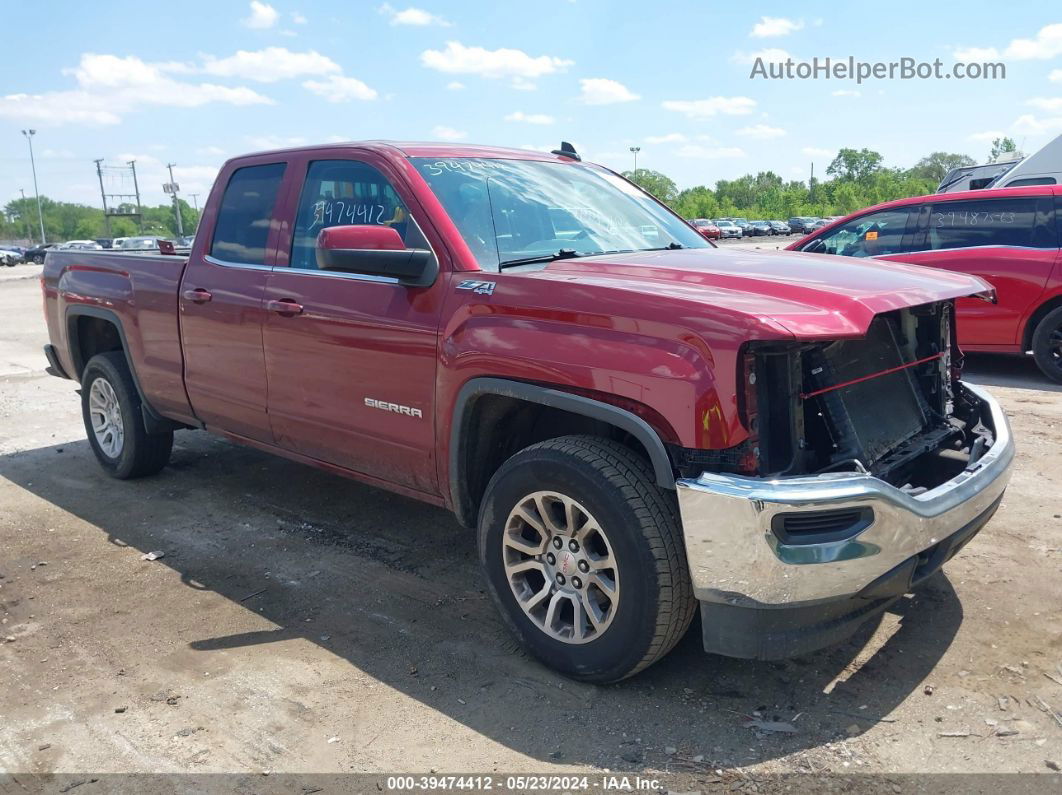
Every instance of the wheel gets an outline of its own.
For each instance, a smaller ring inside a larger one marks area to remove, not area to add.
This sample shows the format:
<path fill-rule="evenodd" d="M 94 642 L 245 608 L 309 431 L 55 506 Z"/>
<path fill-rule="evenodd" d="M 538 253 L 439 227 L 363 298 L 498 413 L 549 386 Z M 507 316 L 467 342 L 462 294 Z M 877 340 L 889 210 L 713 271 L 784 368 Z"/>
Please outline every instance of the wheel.
<path fill-rule="evenodd" d="M 1062 306 L 1053 310 L 1040 320 L 1033 334 L 1032 345 L 1035 361 L 1043 373 L 1049 378 L 1056 382 L 1062 383 Z"/>
<path fill-rule="evenodd" d="M 690 624 L 695 607 L 674 495 L 656 487 L 650 465 L 626 446 L 595 436 L 567 436 L 532 445 L 507 460 L 489 481 L 481 509 L 478 530 L 479 551 L 492 597 L 511 631 L 531 654 L 559 672 L 582 681 L 609 683 L 631 676 L 664 656 L 680 640 Z"/>
<path fill-rule="evenodd" d="M 39 254 L 32 257 L 33 261 L 37 264 L 43 264 L 44 260 L 44 255 Z"/>
<path fill-rule="evenodd" d="M 115 351 L 96 355 L 90 359 L 84 369 L 81 382 L 82 412 L 89 442 L 99 463 L 108 474 L 119 479 L 131 479 L 154 474 L 161 470 L 169 460 L 173 439 L 172 431 L 150 434 L 145 429 L 141 411 L 141 401 L 123 352 Z"/>

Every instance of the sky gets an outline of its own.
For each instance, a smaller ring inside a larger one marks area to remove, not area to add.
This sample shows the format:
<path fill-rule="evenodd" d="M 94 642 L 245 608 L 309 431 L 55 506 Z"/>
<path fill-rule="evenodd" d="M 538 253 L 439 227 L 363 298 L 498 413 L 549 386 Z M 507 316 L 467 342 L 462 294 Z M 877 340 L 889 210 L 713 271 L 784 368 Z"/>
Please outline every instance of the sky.
<path fill-rule="evenodd" d="M 687 0 L 539 0 L 533 3 L 463 0 L 309 2 L 305 0 L 185 0 L 161 5 L 115 0 L 93 3 L 0 1 L 5 31 L 0 42 L 0 206 L 34 188 L 24 130 L 32 127 L 40 192 L 49 197 L 101 206 L 95 159 L 114 167 L 135 159 L 144 203 L 161 204 L 168 162 L 185 198 L 203 202 L 218 168 L 229 156 L 281 146 L 359 139 L 440 140 L 545 149 L 570 140 L 585 158 L 623 171 L 633 167 L 632 147 L 640 147 L 637 166 L 662 171 L 683 188 L 770 169 L 788 179 L 807 179 L 812 164 L 820 177 L 840 146 L 881 151 L 887 165 L 905 167 L 932 151 L 962 152 L 984 162 L 994 136 L 1009 135 L 1028 153 L 1062 132 L 1062 9 L 1050 2 L 1003 6 L 996 2 L 929 3 L 898 0 L 874 8 L 826 3 L 723 3 Z M 946 72 L 957 61 L 1004 63 L 1005 80 L 769 79 L 750 76 L 755 64 L 850 58 L 865 62 L 940 59 Z M 107 192 L 132 192 L 121 171 L 107 171 Z"/>

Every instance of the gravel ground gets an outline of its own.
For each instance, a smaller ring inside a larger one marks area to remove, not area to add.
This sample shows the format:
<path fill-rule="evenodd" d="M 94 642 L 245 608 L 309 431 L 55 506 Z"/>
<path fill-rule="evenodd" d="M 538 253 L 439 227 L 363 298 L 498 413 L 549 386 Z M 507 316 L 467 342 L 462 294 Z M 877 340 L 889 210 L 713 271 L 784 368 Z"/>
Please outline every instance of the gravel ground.
<path fill-rule="evenodd" d="M 971 356 L 970 380 L 994 386 L 1013 422 L 1020 450 L 1012 485 L 995 519 L 943 572 L 850 642 L 811 657 L 770 664 L 705 656 L 695 629 L 667 659 L 632 680 L 608 688 L 576 684 L 541 667 L 518 652 L 486 598 L 471 536 L 446 512 L 195 432 L 178 433 L 172 464 L 158 478 L 118 483 L 101 474 L 84 439 L 74 384 L 42 374 L 44 332 L 37 281 L 2 273 L 0 300 L 0 774 L 54 773 L 509 772 L 665 773 L 678 784 L 763 782 L 779 772 L 1039 773 L 1036 784 L 1060 784 L 1048 763 L 1062 762 L 1062 492 L 1062 389 L 1046 384 L 1029 360 Z M 789 723 L 794 732 L 763 732 L 746 725 L 750 715 Z M 12 271 L 32 277 L 37 268 L 22 265 Z"/>

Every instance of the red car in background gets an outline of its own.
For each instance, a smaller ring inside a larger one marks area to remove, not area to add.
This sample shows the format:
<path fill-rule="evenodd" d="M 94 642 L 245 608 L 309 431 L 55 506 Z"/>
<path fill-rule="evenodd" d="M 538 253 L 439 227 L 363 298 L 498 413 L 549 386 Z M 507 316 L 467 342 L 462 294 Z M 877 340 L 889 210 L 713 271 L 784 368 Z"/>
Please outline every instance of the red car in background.
<path fill-rule="evenodd" d="M 701 235 L 710 240 L 715 240 L 720 238 L 721 234 L 720 228 L 710 219 L 694 219 L 689 222 Z"/>
<path fill-rule="evenodd" d="M 1031 350 L 1040 369 L 1051 379 L 1062 384 L 1062 270 L 1060 248 L 1062 220 L 1062 186 L 1031 186 L 1019 188 L 971 191 L 923 196 L 883 203 L 842 218 L 788 246 L 788 250 L 899 261 L 978 275 L 996 287 L 998 302 L 993 304 L 970 298 L 958 299 L 958 342 L 967 351 L 1021 354 Z"/>

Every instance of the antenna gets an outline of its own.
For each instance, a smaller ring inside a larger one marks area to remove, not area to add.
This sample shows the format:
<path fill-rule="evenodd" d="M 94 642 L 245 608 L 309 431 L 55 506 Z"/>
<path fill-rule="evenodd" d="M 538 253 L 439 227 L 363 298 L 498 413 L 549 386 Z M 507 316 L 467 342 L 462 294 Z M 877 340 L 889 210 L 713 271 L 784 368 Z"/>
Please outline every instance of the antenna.
<path fill-rule="evenodd" d="M 551 151 L 551 154 L 572 159 L 577 161 L 581 161 L 581 157 L 577 153 L 572 144 L 566 141 L 562 141 L 559 149 Z"/>

